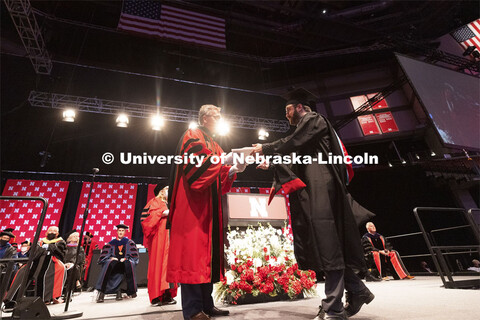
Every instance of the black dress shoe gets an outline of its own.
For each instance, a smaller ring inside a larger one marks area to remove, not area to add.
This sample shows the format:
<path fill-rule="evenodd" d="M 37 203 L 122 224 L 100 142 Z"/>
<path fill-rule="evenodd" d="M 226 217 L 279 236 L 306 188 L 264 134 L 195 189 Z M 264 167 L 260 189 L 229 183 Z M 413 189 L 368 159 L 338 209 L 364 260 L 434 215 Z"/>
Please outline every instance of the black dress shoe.
<path fill-rule="evenodd" d="M 160 302 L 159 305 L 161 304 L 162 305 L 172 305 L 177 303 L 177 301 L 170 297 L 169 299 L 165 299 Z"/>
<path fill-rule="evenodd" d="M 103 292 L 99 292 L 96 300 L 97 303 L 102 303 L 104 302 L 104 298 L 105 294 Z"/>
<path fill-rule="evenodd" d="M 116 294 L 116 296 L 115 300 L 119 301 L 124 299 L 122 297 L 122 292 L 120 291 L 119 290 Z"/>
<path fill-rule="evenodd" d="M 229 310 L 223 310 L 216 308 L 218 307 L 213 307 L 213 308 L 207 311 L 204 311 L 206 314 L 212 317 L 219 316 L 228 316 L 229 314 Z"/>
<path fill-rule="evenodd" d="M 319 312 L 318 312 L 316 317 L 312 320 L 324 320 L 325 318 L 325 313 L 326 315 L 325 311 L 322 306 L 319 306 Z"/>
<path fill-rule="evenodd" d="M 378 282 L 382 281 L 382 279 L 378 277 L 376 277 L 371 274 L 367 274 L 365 278 L 366 280 L 366 282 Z"/>
<path fill-rule="evenodd" d="M 205 313 L 201 311 L 201 312 L 198 313 L 191 317 L 190 316 L 190 320 L 206 320 L 211 319 L 210 316 Z"/>
<path fill-rule="evenodd" d="M 368 304 L 376 297 L 368 290 L 370 289 L 366 288 L 362 291 L 357 293 L 347 292 L 346 293 L 346 298 L 345 311 L 347 316 L 350 317 L 358 313 L 360 310 L 363 304 Z"/>
<path fill-rule="evenodd" d="M 341 312 L 335 312 L 328 314 L 330 313 L 325 314 L 325 320 L 348 320 L 348 318 L 345 310 Z"/>

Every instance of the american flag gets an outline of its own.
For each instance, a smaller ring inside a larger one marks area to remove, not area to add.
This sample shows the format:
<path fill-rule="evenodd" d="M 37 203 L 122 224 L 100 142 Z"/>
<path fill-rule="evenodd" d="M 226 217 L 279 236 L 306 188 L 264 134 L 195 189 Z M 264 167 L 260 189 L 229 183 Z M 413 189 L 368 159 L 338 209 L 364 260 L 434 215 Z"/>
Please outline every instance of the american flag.
<path fill-rule="evenodd" d="M 149 0 L 124 0 L 122 11 L 117 29 L 164 38 L 178 40 L 221 49 L 226 49 L 225 32 L 225 19 L 163 4 L 157 1 Z"/>
<path fill-rule="evenodd" d="M 471 46 L 475 46 L 476 50 L 480 50 L 480 19 L 478 19 L 458 29 L 451 33 L 452 37 L 465 49 Z"/>

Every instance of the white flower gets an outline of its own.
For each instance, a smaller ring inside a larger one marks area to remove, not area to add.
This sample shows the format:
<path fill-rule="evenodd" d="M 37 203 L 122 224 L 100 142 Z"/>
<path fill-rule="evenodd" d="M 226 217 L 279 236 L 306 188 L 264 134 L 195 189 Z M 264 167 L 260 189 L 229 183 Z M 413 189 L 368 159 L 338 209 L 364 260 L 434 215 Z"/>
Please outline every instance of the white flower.
<path fill-rule="evenodd" d="M 230 270 L 224 275 L 226 275 L 227 285 L 229 285 L 234 282 L 235 278 L 235 276 L 234 271 Z"/>
<path fill-rule="evenodd" d="M 253 266 L 256 268 L 260 267 L 264 264 L 263 263 L 262 259 L 258 258 L 254 258 L 253 261 Z"/>

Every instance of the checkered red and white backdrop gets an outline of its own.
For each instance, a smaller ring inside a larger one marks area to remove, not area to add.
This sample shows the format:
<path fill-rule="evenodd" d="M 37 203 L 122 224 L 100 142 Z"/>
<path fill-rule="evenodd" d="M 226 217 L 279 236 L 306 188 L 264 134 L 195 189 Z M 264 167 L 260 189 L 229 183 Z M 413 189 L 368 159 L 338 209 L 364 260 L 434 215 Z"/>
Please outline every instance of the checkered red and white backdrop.
<path fill-rule="evenodd" d="M 248 187 L 232 187 L 230 191 L 230 192 L 235 193 L 250 193 L 250 188 Z"/>
<path fill-rule="evenodd" d="M 69 184 L 67 181 L 48 181 L 8 179 L 2 194 L 4 196 L 23 196 L 42 197 L 48 200 L 48 207 L 42 230 L 41 237 L 43 237 L 45 232 L 49 226 L 58 226 L 62 212 Z M 16 201 L 2 200 L 0 203 L 0 230 L 7 228 L 13 228 L 17 244 L 27 239 L 33 240 L 43 207 L 42 203 L 38 201 Z"/>
<path fill-rule="evenodd" d="M 101 247 L 105 243 L 113 239 L 116 235 L 116 231 L 115 226 L 122 223 L 130 227 L 126 235 L 130 239 L 134 219 L 136 195 L 137 195 L 137 184 L 115 183 L 98 182 L 94 184 L 90 201 L 89 212 L 86 223 L 85 231 L 93 233 Z M 74 224 L 74 229 L 80 230 L 88 198 L 91 183 L 85 181 L 83 184 Z"/>

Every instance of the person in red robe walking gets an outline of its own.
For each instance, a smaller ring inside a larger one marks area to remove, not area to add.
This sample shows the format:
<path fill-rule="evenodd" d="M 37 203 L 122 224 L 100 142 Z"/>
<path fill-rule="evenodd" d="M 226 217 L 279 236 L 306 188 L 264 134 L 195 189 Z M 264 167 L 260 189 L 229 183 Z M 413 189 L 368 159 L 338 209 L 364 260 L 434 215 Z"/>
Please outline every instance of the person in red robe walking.
<path fill-rule="evenodd" d="M 167 272 L 167 281 L 181 284 L 182 310 L 185 319 L 210 319 L 210 316 L 221 316 L 230 314 L 228 310 L 221 310 L 215 307 L 212 299 L 213 283 L 220 281 L 224 274 L 224 257 L 223 222 L 221 195 L 229 191 L 236 177 L 236 173 L 244 171 L 246 164 L 230 166 L 216 160 L 224 152 L 214 139 L 213 134 L 220 119 L 220 108 L 213 105 L 205 105 L 200 108 L 199 115 L 199 128 L 187 130 L 179 142 L 176 154 L 198 160 L 173 167 L 169 187 L 169 201 L 170 207 L 169 220 L 171 224 L 170 239 L 170 247 Z"/>
<path fill-rule="evenodd" d="M 166 276 L 169 247 L 169 233 L 166 228 L 167 218 L 169 211 L 166 204 L 168 191 L 168 186 L 162 188 L 164 185 L 158 184 L 154 191 L 155 197 L 150 200 L 144 208 L 144 212 L 141 217 L 141 221 L 144 237 L 143 245 L 147 248 L 149 256 L 148 275 L 148 291 L 150 300 L 153 305 L 175 304 L 177 302 L 173 299 L 177 294 L 178 285 L 166 282 Z"/>

